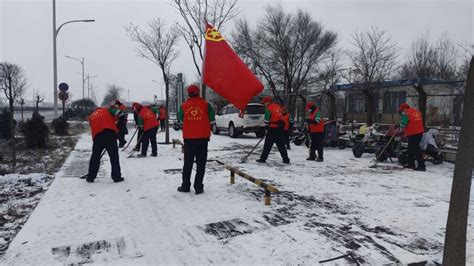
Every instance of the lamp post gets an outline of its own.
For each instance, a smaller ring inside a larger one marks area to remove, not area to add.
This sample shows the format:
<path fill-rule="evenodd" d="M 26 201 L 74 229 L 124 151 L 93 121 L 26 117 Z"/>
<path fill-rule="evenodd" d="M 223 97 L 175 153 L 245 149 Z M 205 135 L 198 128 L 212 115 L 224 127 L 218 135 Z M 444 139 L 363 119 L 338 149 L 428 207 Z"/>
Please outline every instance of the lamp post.
<path fill-rule="evenodd" d="M 161 86 L 160 89 L 160 100 L 163 101 L 163 97 L 162 93 L 163 91 Z M 152 80 L 152 82 L 159 84 L 162 82 L 155 81 L 157 80 Z"/>
<path fill-rule="evenodd" d="M 90 92 L 91 88 L 90 79 L 98 77 L 97 75 L 91 76 L 88 74 L 87 73 L 87 78 L 86 78 L 88 82 L 88 97 L 90 100 Z"/>
<path fill-rule="evenodd" d="M 57 80 L 57 35 L 58 35 L 61 28 L 65 25 L 70 23 L 81 22 L 92 22 L 96 21 L 91 19 L 85 20 L 73 20 L 65 22 L 58 27 L 57 29 L 56 26 L 56 0 L 53 0 L 53 54 L 53 71 L 54 103 L 54 118 L 56 118 L 58 113 L 58 101 Z"/>
<path fill-rule="evenodd" d="M 83 57 L 80 59 L 75 58 L 70 56 L 66 56 L 64 57 L 80 62 L 82 66 L 82 97 L 83 102 L 84 102 L 85 94 L 85 84 L 84 67 L 84 57 Z"/>

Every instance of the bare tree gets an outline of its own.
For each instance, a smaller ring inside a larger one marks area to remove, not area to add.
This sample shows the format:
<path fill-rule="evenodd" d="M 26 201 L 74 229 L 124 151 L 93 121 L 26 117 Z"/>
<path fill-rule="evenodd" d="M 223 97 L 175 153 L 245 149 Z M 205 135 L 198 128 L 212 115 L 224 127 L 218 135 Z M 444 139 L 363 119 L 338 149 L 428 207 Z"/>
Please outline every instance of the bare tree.
<path fill-rule="evenodd" d="M 201 67 L 204 56 L 204 36 L 206 23 L 209 23 L 221 31 L 224 25 L 230 20 L 236 17 L 239 12 L 237 5 L 237 0 L 173 0 L 173 4 L 177 9 L 183 20 L 183 23 L 179 25 L 180 32 L 191 52 L 194 65 L 199 76 L 202 75 Z M 206 88 L 203 84 L 202 94 L 205 99 L 207 97 Z"/>
<path fill-rule="evenodd" d="M 400 75 L 402 78 L 415 80 L 430 79 L 455 80 L 457 76 L 457 50 L 446 34 L 442 35 L 436 43 L 434 44 L 430 42 L 429 34 L 425 33 L 424 35 L 412 43 L 410 53 L 407 61 L 401 66 Z M 422 85 L 418 84 L 414 86 L 414 87 L 418 94 L 418 105 L 423 117 L 423 121 L 426 121 L 426 116 L 427 94 Z"/>
<path fill-rule="evenodd" d="M 340 49 L 333 49 L 330 53 L 328 60 L 325 61 L 320 72 L 319 79 L 323 89 L 322 92 L 330 101 L 329 119 L 333 120 L 337 119 L 337 115 L 336 100 L 337 96 L 334 92 L 330 90 L 331 87 L 339 82 L 344 78 L 344 74 L 341 62 L 341 57 L 343 53 Z"/>
<path fill-rule="evenodd" d="M 258 26 L 255 30 L 251 30 L 246 20 L 242 19 L 238 22 L 233 38 L 236 51 L 251 67 L 258 75 L 262 76 L 270 87 L 274 96 L 283 103 L 283 99 L 279 96 L 281 91 L 286 97 L 286 102 L 291 113 L 294 113 L 296 106 L 296 99 L 302 90 L 318 82 L 318 67 L 321 62 L 328 57 L 330 49 L 335 46 L 337 38 L 335 33 L 324 29 L 322 24 L 314 20 L 308 12 L 299 9 L 294 13 L 286 13 L 280 5 L 266 7 L 266 16 L 258 22 Z"/>
<path fill-rule="evenodd" d="M 26 89 L 27 81 L 23 69 L 18 65 L 6 62 L 2 62 L 0 65 L 0 86 L 5 96 L 9 103 L 10 117 L 10 125 L 12 144 L 12 164 L 14 169 L 16 165 L 16 146 L 15 133 L 14 110 L 14 102 L 18 100 L 24 93 Z"/>
<path fill-rule="evenodd" d="M 44 95 L 42 94 L 40 94 L 39 90 L 37 90 L 34 92 L 33 99 L 35 103 L 35 109 L 37 113 L 39 110 L 39 103 L 40 103 L 44 102 L 45 98 L 44 100 Z"/>
<path fill-rule="evenodd" d="M 115 100 L 120 99 L 120 97 L 122 93 L 124 90 L 125 89 L 114 84 L 108 84 L 106 90 L 106 94 L 105 92 L 104 98 L 101 105 L 103 106 L 107 106 L 113 103 Z"/>
<path fill-rule="evenodd" d="M 162 77 L 165 83 L 166 95 L 166 110 L 169 110 L 169 98 L 170 76 L 171 76 L 170 69 L 172 62 L 179 56 L 179 52 L 176 49 L 178 38 L 179 37 L 178 33 L 171 28 L 167 29 L 164 23 L 158 18 L 151 20 L 148 24 L 148 31 L 144 31 L 137 26 L 131 24 L 126 29 L 132 41 L 137 42 L 137 51 L 140 56 L 151 61 L 160 67 L 162 73 Z M 169 144 L 169 119 L 167 115 L 166 122 L 166 127 L 165 142 Z"/>
<path fill-rule="evenodd" d="M 470 67 L 467 80 L 462 122 L 462 127 L 457 154 L 451 193 L 444 246 L 443 265 L 466 265 L 466 239 L 471 185 L 474 167 L 474 160 L 471 153 L 474 149 L 474 140 L 472 137 L 474 133 L 474 96 L 474 57 L 471 57 Z"/>
<path fill-rule="evenodd" d="M 386 32 L 375 27 L 371 27 L 371 29 L 367 31 L 356 31 L 354 34 L 352 43 L 355 49 L 348 53 L 352 63 L 353 75 L 354 80 L 362 85 L 362 91 L 366 99 L 367 117 L 367 124 L 372 125 L 374 116 L 376 103 L 373 93 L 375 83 L 382 81 L 390 77 L 394 70 L 398 53 L 396 43 L 393 42 Z"/>

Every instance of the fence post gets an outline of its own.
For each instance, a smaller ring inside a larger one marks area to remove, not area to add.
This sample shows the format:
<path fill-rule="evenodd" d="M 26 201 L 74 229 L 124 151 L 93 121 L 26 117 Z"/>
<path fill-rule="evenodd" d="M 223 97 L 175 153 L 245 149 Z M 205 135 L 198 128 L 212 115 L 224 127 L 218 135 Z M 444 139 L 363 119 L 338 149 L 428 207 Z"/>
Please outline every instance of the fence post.
<path fill-rule="evenodd" d="M 231 184 L 235 184 L 235 172 L 234 171 L 230 171 L 230 182 Z"/>
<path fill-rule="evenodd" d="M 265 189 L 264 204 L 267 206 L 271 204 L 271 195 L 269 190 Z"/>

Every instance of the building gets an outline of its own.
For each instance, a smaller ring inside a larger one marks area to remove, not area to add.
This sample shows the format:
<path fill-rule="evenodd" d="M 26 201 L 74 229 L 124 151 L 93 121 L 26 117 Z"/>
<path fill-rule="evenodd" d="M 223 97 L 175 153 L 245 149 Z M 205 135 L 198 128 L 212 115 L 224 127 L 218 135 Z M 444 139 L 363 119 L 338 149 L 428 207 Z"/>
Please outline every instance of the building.
<path fill-rule="evenodd" d="M 367 122 L 368 115 L 367 114 L 368 105 L 366 104 L 368 95 L 372 96 L 373 109 L 373 122 L 388 124 L 392 124 L 399 123 L 398 107 L 405 102 L 425 113 L 425 124 L 428 126 L 443 126 L 460 125 L 461 120 L 465 81 L 445 81 L 429 79 L 421 80 L 401 80 L 385 81 L 374 84 L 370 94 L 364 89 L 364 84 L 340 84 L 333 86 L 330 90 L 334 92 L 344 92 L 345 96 L 344 107 L 344 120 L 363 122 Z M 425 105 L 425 111 L 423 111 L 423 105 Z"/>

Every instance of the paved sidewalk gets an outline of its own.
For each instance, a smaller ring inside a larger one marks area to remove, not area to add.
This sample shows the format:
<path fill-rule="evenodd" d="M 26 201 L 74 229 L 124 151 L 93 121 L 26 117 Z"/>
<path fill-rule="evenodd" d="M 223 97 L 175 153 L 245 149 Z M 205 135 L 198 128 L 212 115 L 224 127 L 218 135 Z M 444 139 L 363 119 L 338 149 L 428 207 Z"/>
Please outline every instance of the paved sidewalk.
<path fill-rule="evenodd" d="M 307 148 L 293 146 L 289 152 L 292 162 L 290 166 L 282 164 L 278 152 L 272 153 L 264 166 L 255 162 L 260 150 L 244 164 L 238 164 L 239 159 L 259 140 L 248 136 L 232 139 L 226 136 L 212 136 L 209 148 L 209 159 L 216 158 L 240 167 L 243 171 L 263 179 L 279 188 L 281 192 L 273 197 L 271 206 L 263 206 L 263 189 L 237 176 L 235 185 L 229 185 L 229 173 L 216 163 L 208 163 L 205 180 L 205 194 L 179 193 L 175 190 L 181 183 L 182 154 L 180 148 L 169 145 L 158 145 L 158 158 L 126 158 L 126 152 L 119 152 L 125 182 L 113 183 L 110 177 L 110 167 L 108 156 L 104 157 L 96 183 L 90 184 L 78 178 L 86 173 L 92 143 L 89 134 L 84 134 L 36 209 L 8 249 L 0 264 L 13 265 L 58 265 L 83 263 L 121 265 L 189 264 L 316 264 L 321 260 L 352 252 L 360 263 L 377 264 L 441 260 L 453 165 L 447 163 L 435 166 L 429 164 L 425 173 L 411 171 L 386 168 L 368 169 L 373 155 L 366 155 L 356 160 L 350 150 L 326 149 L 324 163 L 306 162 Z M 468 235 L 468 262 L 474 263 L 473 233 L 474 203 L 472 199 Z M 171 138 L 180 138 L 180 132 L 173 132 Z M 347 259 L 337 261 L 342 264 L 352 263 Z M 159 142 L 163 140 L 163 133 L 158 133 Z"/>

